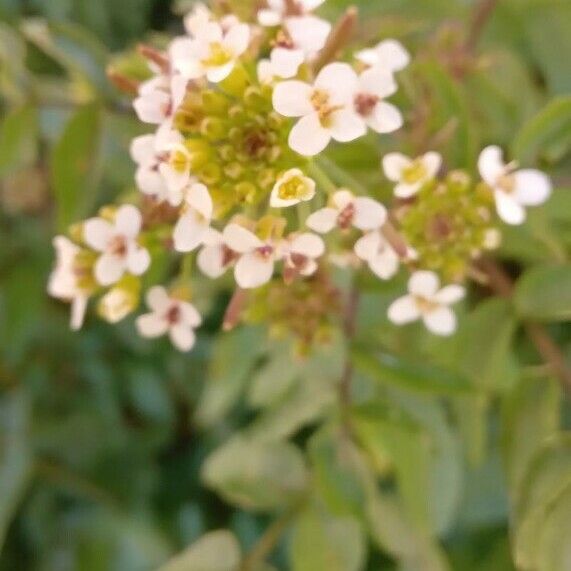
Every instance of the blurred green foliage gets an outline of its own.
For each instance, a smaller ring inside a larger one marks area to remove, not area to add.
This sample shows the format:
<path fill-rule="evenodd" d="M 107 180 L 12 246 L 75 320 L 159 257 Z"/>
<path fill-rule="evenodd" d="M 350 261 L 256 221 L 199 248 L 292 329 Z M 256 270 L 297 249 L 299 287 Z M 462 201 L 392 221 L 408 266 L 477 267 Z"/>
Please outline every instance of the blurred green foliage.
<path fill-rule="evenodd" d="M 397 330 L 383 317 L 400 286 L 363 278 L 357 340 L 349 349 L 338 339 L 303 362 L 292 362 L 287 345 L 266 339 L 262 330 L 244 327 L 225 335 L 217 333 L 229 292 L 223 284 L 196 301 L 209 316 L 194 353 L 178 355 L 165 343 L 139 340 L 130 322 L 117 327 L 90 321 L 79 335 L 67 331 L 67 308 L 47 298 L 45 288 L 52 260 L 51 237 L 71 222 L 89 214 L 106 201 L 134 191 L 128 144 L 141 130 L 126 101 L 105 79 L 106 65 L 135 42 L 181 28 L 165 0 L 0 0 L 0 543 L 0 569 L 51 571 L 217 571 L 290 569 L 294 571 L 445 571 L 569 570 L 571 566 L 571 410 L 559 386 L 521 330 L 524 320 L 544 323 L 569 365 L 571 354 L 571 5 L 567 0 L 500 0 L 478 48 L 478 59 L 468 66 L 453 58 L 469 24 L 472 4 L 466 0 L 362 0 L 363 23 L 358 43 L 397 36 L 416 54 L 416 64 L 403 78 L 402 102 L 411 130 L 434 142 L 452 167 L 474 168 L 475 155 L 485 143 L 501 143 L 525 164 L 535 160 L 553 175 L 557 189 L 551 202 L 531 214 L 528 226 L 508 230 L 500 254 L 517 281 L 513 299 L 486 299 L 485 287 L 476 292 L 482 303 L 464 306 L 459 334 L 451 340 L 436 340 L 415 327 Z M 378 152 L 413 145 L 409 139 L 367 140 L 331 154 L 363 183 L 378 182 Z M 337 389 L 347 350 L 353 355 L 356 371 L 350 419 L 354 439 L 347 435 L 338 406 Z M 349 2 L 329 0 L 322 13 L 335 17 Z"/>

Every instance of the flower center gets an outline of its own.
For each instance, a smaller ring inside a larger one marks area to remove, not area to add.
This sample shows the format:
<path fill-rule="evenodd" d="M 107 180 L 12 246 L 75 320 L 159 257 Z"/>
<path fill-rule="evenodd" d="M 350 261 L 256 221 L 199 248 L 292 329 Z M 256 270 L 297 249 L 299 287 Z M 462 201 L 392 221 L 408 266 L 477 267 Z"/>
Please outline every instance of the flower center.
<path fill-rule="evenodd" d="M 251 157 L 257 157 L 263 155 L 269 146 L 268 134 L 262 131 L 254 129 L 245 134 L 243 142 L 243 147 L 246 153 Z"/>
<path fill-rule="evenodd" d="M 190 158 L 188 154 L 181 149 L 178 149 L 171 152 L 169 156 L 169 163 L 172 168 L 179 173 L 183 173 L 187 171 L 190 167 Z"/>
<path fill-rule="evenodd" d="M 265 260 L 269 259 L 272 255 L 274 250 L 272 246 L 268 244 L 266 244 L 256 249 L 256 254 L 260 257 Z"/>
<path fill-rule="evenodd" d="M 352 225 L 353 219 L 355 215 L 355 207 L 354 203 L 350 203 L 340 212 L 337 219 L 337 223 L 340 228 L 344 230 L 349 229 Z"/>
<path fill-rule="evenodd" d="M 222 266 L 225 267 L 229 266 L 235 261 L 239 258 L 239 254 L 234 251 L 224 244 L 221 247 Z"/>
<path fill-rule="evenodd" d="M 357 113 L 363 116 L 369 116 L 373 111 L 380 99 L 376 96 L 372 94 L 364 93 L 360 93 L 355 96 L 354 103 Z"/>
<path fill-rule="evenodd" d="M 169 308 L 169 309 L 165 316 L 166 321 L 172 326 L 172 325 L 176 325 L 180 321 L 181 315 L 180 309 L 178 305 L 174 305 Z"/>
<path fill-rule="evenodd" d="M 308 194 L 308 190 L 307 186 L 304 182 L 299 176 L 296 176 L 286 181 L 279 187 L 278 194 L 279 198 L 283 200 L 301 199 L 305 198 Z"/>
<path fill-rule="evenodd" d="M 318 114 L 321 123 L 325 128 L 329 124 L 332 114 L 343 107 L 339 105 L 331 105 L 330 100 L 330 96 L 328 92 L 317 89 L 311 94 L 311 103 Z"/>
<path fill-rule="evenodd" d="M 127 253 L 128 248 L 127 247 L 127 241 L 125 237 L 121 235 L 113 237 L 110 241 L 108 245 L 108 252 L 113 255 L 119 257 L 125 257 Z"/>
<path fill-rule="evenodd" d="M 232 53 L 219 42 L 214 42 L 210 44 L 208 57 L 202 60 L 202 64 L 206 67 L 221 67 L 231 62 L 233 58 Z"/>
<path fill-rule="evenodd" d="M 275 39 L 273 43 L 274 47 L 280 47 L 286 49 L 294 49 L 295 47 L 293 40 L 286 30 L 281 29 L 277 34 Z"/>
<path fill-rule="evenodd" d="M 429 313 L 433 311 L 439 307 L 440 305 L 422 296 L 414 296 L 415 301 L 420 311 L 424 314 Z"/>
<path fill-rule="evenodd" d="M 506 173 L 499 176 L 497 182 L 497 186 L 504 192 L 508 194 L 513 194 L 515 187 L 515 178 L 512 174 Z"/>
<path fill-rule="evenodd" d="M 418 159 L 413 161 L 411 165 L 403 169 L 402 176 L 403 181 L 408 184 L 415 184 L 420 182 L 427 177 L 427 171 L 425 166 L 422 160 Z"/>

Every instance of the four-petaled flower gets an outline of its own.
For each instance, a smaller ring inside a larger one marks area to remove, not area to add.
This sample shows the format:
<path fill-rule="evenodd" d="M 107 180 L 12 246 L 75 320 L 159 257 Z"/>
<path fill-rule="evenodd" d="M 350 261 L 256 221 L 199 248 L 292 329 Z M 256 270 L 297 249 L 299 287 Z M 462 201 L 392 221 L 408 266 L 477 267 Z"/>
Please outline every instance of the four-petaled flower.
<path fill-rule="evenodd" d="M 368 232 L 357 241 L 354 247 L 355 254 L 362 260 L 367 263 L 371 271 L 380 278 L 384 280 L 388 280 L 396 274 L 399 268 L 399 257 L 390 244 L 380 231 L 376 231 Z"/>
<path fill-rule="evenodd" d="M 385 224 L 387 217 L 387 212 L 385 207 L 375 200 L 369 197 L 357 197 L 348 190 L 339 190 L 332 196 L 331 205 L 315 212 L 308 217 L 306 224 L 310 229 L 322 234 L 328 233 L 336 227 L 342 230 L 346 230 L 354 227 L 362 231 L 367 232 L 381 228 Z"/>
<path fill-rule="evenodd" d="M 173 237 L 175 250 L 179 252 L 191 252 L 201 245 L 209 229 L 213 213 L 213 202 L 206 186 L 200 183 L 193 183 L 184 192 L 184 198 L 182 208 L 182 213 L 175 227 Z"/>
<path fill-rule="evenodd" d="M 379 66 L 386 71 L 393 73 L 400 71 L 407 67 L 410 62 L 410 55 L 400 42 L 392 39 L 381 41 L 376 47 L 359 51 L 356 55 L 357 60 L 370 67 Z"/>
<path fill-rule="evenodd" d="M 85 243 L 100 254 L 95 264 L 94 273 L 97 282 L 103 286 L 108 286 L 117 282 L 127 272 L 133 275 L 142 275 L 148 268 L 150 264 L 150 257 L 149 252 L 138 244 L 137 239 L 141 228 L 142 220 L 139 210 L 131 205 L 125 205 L 118 209 L 113 223 L 101 218 L 93 218 L 86 221 L 84 225 L 83 232 Z"/>
<path fill-rule="evenodd" d="M 354 96 L 358 86 L 356 73 L 348 64 L 334 63 L 322 68 L 313 85 L 297 80 L 284 81 L 276 86 L 273 93 L 273 103 L 275 111 L 287 117 L 302 117 L 291 130 L 289 137 L 289 144 L 292 149 L 304 156 L 313 156 L 324 150 L 332 139 L 341 142 L 348 142 L 356 139 L 365 134 L 366 128 L 362 119 L 354 110 Z"/>
<path fill-rule="evenodd" d="M 315 196 L 316 190 L 316 184 L 314 180 L 304 175 L 305 174 L 298 168 L 288 170 L 276 181 L 270 197 L 270 206 L 276 208 L 289 207 L 303 201 L 310 201 Z"/>
<path fill-rule="evenodd" d="M 220 277 L 232 266 L 240 259 L 240 254 L 229 247 L 224 240 L 223 234 L 210 227 L 203 238 L 203 246 L 198 254 L 197 261 L 198 266 L 202 272 L 208 277 L 212 279 L 216 279 Z"/>
<path fill-rule="evenodd" d="M 144 123 L 160 125 L 171 119 L 183 100 L 186 93 L 188 80 L 179 74 L 175 74 L 171 76 L 162 74 L 142 83 L 139 89 L 138 97 L 134 100 L 133 105 L 139 119 Z"/>
<path fill-rule="evenodd" d="M 292 17 L 305 15 L 311 12 L 320 6 L 326 0 L 293 0 L 293 2 L 288 2 L 285 0 L 267 0 L 267 8 L 260 9 L 258 12 L 258 22 L 263 26 L 270 27 L 277 26 Z M 287 12 L 292 5 L 294 8 L 294 13 Z"/>
<path fill-rule="evenodd" d="M 389 320 L 398 325 L 406 324 L 417 320 L 422 319 L 426 327 L 434 334 L 444 336 L 451 335 L 456 329 L 456 317 L 453 311 L 449 306 L 461 300 L 465 295 L 465 290 L 462 286 L 454 284 L 440 288 L 440 282 L 438 277 L 435 273 L 428 271 L 417 271 L 410 278 L 408 284 L 409 294 L 398 299 L 390 305 L 388 312 Z"/>
<path fill-rule="evenodd" d="M 523 223 L 526 217 L 525 206 L 536 206 L 545 202 L 550 196 L 552 189 L 552 185 L 549 177 L 540 171 L 533 169 L 516 170 L 516 163 L 504 164 L 501 148 L 494 146 L 490 146 L 483 150 L 479 158 L 478 166 L 480 174 L 486 183 L 493 190 L 497 211 L 502 220 L 511 225 L 517 225 Z"/>
<path fill-rule="evenodd" d="M 318 265 L 316 260 L 325 254 L 325 246 L 321 237 L 311 233 L 302 233 L 300 234 L 292 234 L 282 241 L 280 245 L 280 258 L 284 263 L 283 275 L 285 283 L 290 283 L 299 276 L 307 277 L 312 275 L 317 271 Z"/>
<path fill-rule="evenodd" d="M 147 304 L 151 312 L 138 317 L 136 321 L 137 328 L 141 336 L 151 338 L 160 337 L 168 333 L 172 343 L 181 351 L 185 352 L 190 350 L 195 345 L 195 335 L 194 331 L 203 322 L 200 314 L 192 304 L 169 296 L 165 288 L 161 286 L 156 286 L 150 289 L 146 297 Z"/>
<path fill-rule="evenodd" d="M 435 152 L 429 152 L 413 160 L 400 153 L 388 153 L 383 159 L 383 167 L 386 177 L 397 184 L 394 190 L 395 196 L 405 199 L 413 196 L 420 191 L 424 185 L 434 179 L 441 167 L 442 162 L 442 158 L 440 154 Z"/>

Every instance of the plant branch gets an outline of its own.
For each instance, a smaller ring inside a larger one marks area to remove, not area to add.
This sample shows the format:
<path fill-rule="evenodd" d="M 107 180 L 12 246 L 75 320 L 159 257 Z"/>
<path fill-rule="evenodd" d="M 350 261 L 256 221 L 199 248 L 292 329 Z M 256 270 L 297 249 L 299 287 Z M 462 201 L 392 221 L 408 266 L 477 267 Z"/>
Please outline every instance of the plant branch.
<path fill-rule="evenodd" d="M 328 37 L 325 45 L 319 54 L 314 64 L 314 70 L 317 72 L 336 58 L 339 53 L 349 42 L 352 36 L 356 26 L 358 17 L 358 11 L 356 7 L 350 6 L 340 18 Z"/>
<path fill-rule="evenodd" d="M 483 32 L 500 0 L 480 0 L 476 5 L 474 9 L 471 21 L 471 24 L 468 31 L 468 36 L 464 48 L 466 53 L 473 53 L 475 50 L 481 38 Z"/>

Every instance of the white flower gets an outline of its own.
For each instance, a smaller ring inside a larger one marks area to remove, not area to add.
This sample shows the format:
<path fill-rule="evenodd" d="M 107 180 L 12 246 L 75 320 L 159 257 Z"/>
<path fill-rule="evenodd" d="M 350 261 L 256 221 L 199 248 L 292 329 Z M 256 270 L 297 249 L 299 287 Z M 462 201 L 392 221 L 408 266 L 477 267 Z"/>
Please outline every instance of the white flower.
<path fill-rule="evenodd" d="M 310 233 L 302 233 L 300 234 L 292 234 L 280 244 L 280 249 L 279 256 L 284 262 L 284 268 L 283 273 L 285 282 L 290 283 L 298 276 L 310 276 L 314 274 L 318 267 L 316 260 L 324 255 L 325 249 L 324 241 L 317 235 Z"/>
<path fill-rule="evenodd" d="M 96 251 L 101 253 L 97 260 L 94 270 L 95 277 L 99 284 L 106 286 L 114 284 L 127 272 L 136 275 L 141 275 L 147 270 L 150 264 L 150 253 L 136 242 L 141 228 L 142 220 L 139 210 L 131 205 L 125 205 L 118 209 L 113 224 L 102 218 L 93 218 L 85 222 L 83 231 L 86 244 Z"/>
<path fill-rule="evenodd" d="M 247 50 L 250 39 L 250 30 L 248 25 L 240 23 L 232 26 L 225 31 L 219 23 L 211 22 L 193 39 L 187 38 L 178 38 L 171 43 L 170 56 L 175 70 L 188 79 L 196 79 L 206 76 L 210 82 L 217 83 L 225 79 L 232 72 L 238 59 Z"/>
<path fill-rule="evenodd" d="M 517 225 L 523 223 L 526 217 L 525 206 L 535 206 L 544 203 L 549 197 L 552 191 L 552 186 L 549 177 L 540 171 L 532 169 L 514 170 L 518 167 L 513 163 L 506 165 L 503 160 L 501 148 L 494 146 L 490 146 L 483 150 L 479 158 L 478 166 L 481 176 L 494 192 L 496 206 L 499 216 L 508 224 Z"/>
<path fill-rule="evenodd" d="M 110 323 L 118 323 L 135 310 L 139 301 L 137 293 L 125 287 L 118 285 L 109 290 L 100 300 L 98 308 L 101 316 Z"/>
<path fill-rule="evenodd" d="M 240 254 L 229 248 L 224 241 L 223 234 L 210 227 L 203 238 L 203 247 L 198 254 L 197 263 L 201 271 L 208 277 L 212 279 L 216 279 L 222 276 L 226 271 L 230 267 L 240 258 Z"/>
<path fill-rule="evenodd" d="M 56 253 L 56 262 L 55 267 L 49 278 L 48 287 L 48 292 L 51 296 L 71 303 L 71 327 L 74 331 L 80 329 L 83 323 L 89 296 L 88 292 L 79 287 L 77 274 L 75 266 L 77 254 L 80 252 L 80 248 L 64 236 L 56 236 L 53 242 Z"/>
<path fill-rule="evenodd" d="M 234 273 L 237 284 L 242 288 L 249 289 L 258 287 L 268 282 L 273 274 L 275 262 L 278 256 L 278 252 L 275 243 L 271 240 L 262 241 L 259 237 L 245 228 L 235 223 L 229 223 L 223 231 L 224 244 L 231 250 L 239 254 L 240 256 L 235 266 Z"/>
<path fill-rule="evenodd" d="M 159 75 L 145 82 L 140 86 L 138 97 L 134 100 L 133 105 L 139 119 L 145 123 L 160 125 L 172 117 L 184 99 L 186 92 L 188 80 L 180 75 L 176 74 L 171 76 L 165 75 Z"/>
<path fill-rule="evenodd" d="M 213 212 L 213 202 L 206 186 L 200 183 L 193 183 L 189 188 L 184 191 L 184 200 L 182 214 L 175 227 L 173 237 L 175 250 L 179 252 L 189 252 L 194 250 L 202 244 L 210 225 Z"/>
<path fill-rule="evenodd" d="M 267 0 L 267 8 L 258 11 L 258 22 L 263 26 L 270 27 L 277 26 L 288 19 L 295 16 L 301 16 L 310 13 L 321 5 L 326 0 L 295 0 L 293 4 L 296 10 L 294 14 L 288 14 L 288 3 L 284 0 Z"/>
<path fill-rule="evenodd" d="M 381 42 L 374 48 L 360 51 L 356 54 L 356 58 L 363 63 L 369 66 L 379 66 L 383 69 L 391 73 L 395 73 L 407 67 L 410 62 L 410 55 L 400 42 L 392 39 L 388 39 Z"/>
<path fill-rule="evenodd" d="M 387 212 L 384 206 L 373 199 L 368 197 L 355 197 L 349 190 L 339 190 L 332 197 L 331 206 L 318 210 L 309 216 L 306 223 L 309 228 L 319 233 L 324 234 L 329 232 L 336 227 L 345 230 L 354 227 L 365 232 L 375 230 L 383 226 L 387 218 Z"/>
<path fill-rule="evenodd" d="M 143 193 L 156 197 L 160 201 L 165 200 L 174 206 L 178 206 L 183 199 L 182 191 L 191 179 L 191 170 L 192 156 L 189 150 L 184 146 L 182 136 L 171 128 L 170 123 L 165 123 L 158 130 L 156 134 L 143 135 L 134 139 L 131 145 L 131 156 L 138 166 L 135 179 L 138 187 Z"/>
<path fill-rule="evenodd" d="M 276 208 L 289 207 L 303 201 L 309 201 L 315 196 L 316 190 L 316 184 L 314 180 L 306 176 L 300 169 L 295 168 L 287 171 L 277 180 L 273 188 L 270 199 L 270 206 Z"/>
<path fill-rule="evenodd" d="M 193 304 L 170 297 L 164 287 L 156 286 L 149 290 L 146 300 L 151 312 L 137 318 L 136 325 L 141 337 L 154 338 L 160 337 L 168 333 L 172 343 L 180 350 L 185 352 L 190 350 L 195 345 L 195 335 L 194 331 L 203 321 Z"/>
<path fill-rule="evenodd" d="M 399 266 L 399 257 L 398 255 L 380 231 L 373 231 L 366 234 L 357 241 L 354 248 L 355 253 L 359 258 L 367 263 L 371 271 L 381 279 L 386 280 L 390 279 L 397 273 Z"/>
<path fill-rule="evenodd" d="M 397 86 L 392 74 L 376 66 L 368 69 L 359 76 L 359 81 L 356 93 L 354 97 L 354 104 L 355 110 L 369 128 L 379 133 L 389 133 L 397 130 L 403 125 L 403 117 L 397 107 L 383 100 L 397 91 Z"/>
<path fill-rule="evenodd" d="M 277 112 L 287 117 L 301 117 L 290 133 L 289 144 L 291 148 L 302 155 L 313 156 L 325 149 L 332 138 L 340 142 L 349 142 L 365 134 L 366 129 L 362 120 L 354 110 L 353 101 L 357 89 L 358 81 L 356 73 L 347 63 L 333 63 L 323 68 L 312 85 L 296 80 L 282 82 L 275 87 L 273 95 L 273 106 Z"/>
<path fill-rule="evenodd" d="M 417 271 L 410 278 L 408 284 L 409 295 L 402 297 L 391 304 L 388 311 L 389 318 L 394 324 L 401 325 L 422 319 L 425 325 L 432 333 L 445 336 L 453 333 L 456 328 L 456 316 L 449 306 L 461 300 L 465 295 L 465 289 L 458 285 L 449 285 L 440 289 L 440 282 L 438 277 L 435 273 L 428 271 Z"/>
<path fill-rule="evenodd" d="M 184 17 L 184 25 L 188 34 L 194 37 L 199 37 L 206 28 L 208 24 L 215 22 L 215 17 L 209 8 L 201 2 L 194 4 L 193 9 Z M 219 22 L 223 30 L 226 31 L 239 22 L 238 18 L 233 15 L 227 15 L 222 17 Z"/>
<path fill-rule="evenodd" d="M 403 198 L 408 198 L 418 193 L 425 184 L 435 178 L 442 165 L 442 158 L 440 154 L 435 152 L 429 152 L 424 155 L 413 160 L 403 154 L 394 152 L 387 154 L 382 161 L 385 174 L 389 180 L 398 183 L 394 191 L 396 197 Z"/>

